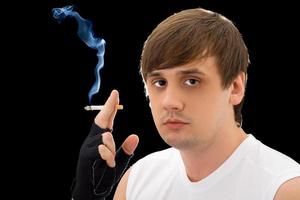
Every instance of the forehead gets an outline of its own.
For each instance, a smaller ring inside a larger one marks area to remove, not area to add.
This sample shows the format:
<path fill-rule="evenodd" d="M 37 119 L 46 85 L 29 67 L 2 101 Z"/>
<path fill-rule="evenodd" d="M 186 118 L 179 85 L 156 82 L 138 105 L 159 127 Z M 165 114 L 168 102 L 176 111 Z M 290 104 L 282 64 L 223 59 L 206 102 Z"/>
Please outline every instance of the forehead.
<path fill-rule="evenodd" d="M 198 74 L 202 76 L 211 76 L 216 75 L 218 71 L 215 57 L 211 56 L 210 57 L 204 58 L 200 60 L 196 60 L 186 64 L 170 68 L 158 69 L 154 70 L 148 74 L 146 78 L 155 76 L 168 75 L 168 74 L 173 75 L 195 74 Z"/>

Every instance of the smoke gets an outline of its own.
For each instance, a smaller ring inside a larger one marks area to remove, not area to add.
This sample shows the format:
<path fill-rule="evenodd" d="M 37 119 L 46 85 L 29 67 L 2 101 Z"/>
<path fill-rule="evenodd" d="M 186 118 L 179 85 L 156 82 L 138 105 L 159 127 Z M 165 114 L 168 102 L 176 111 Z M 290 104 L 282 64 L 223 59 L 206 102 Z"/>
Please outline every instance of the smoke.
<path fill-rule="evenodd" d="M 78 28 L 77 33 L 79 37 L 87 46 L 96 50 L 97 50 L 98 63 L 97 64 L 94 70 L 95 77 L 95 81 L 90 90 L 88 94 L 89 103 L 91 104 L 91 102 L 92 96 L 98 92 L 100 88 L 101 82 L 100 70 L 103 68 L 104 64 L 105 43 L 105 39 L 95 37 L 93 32 L 92 29 L 92 23 L 89 21 L 81 17 L 78 12 L 74 11 L 73 10 L 73 6 L 69 5 L 61 8 L 53 8 L 52 11 L 53 17 L 60 23 L 67 17 L 71 17 L 75 18 L 78 23 Z"/>

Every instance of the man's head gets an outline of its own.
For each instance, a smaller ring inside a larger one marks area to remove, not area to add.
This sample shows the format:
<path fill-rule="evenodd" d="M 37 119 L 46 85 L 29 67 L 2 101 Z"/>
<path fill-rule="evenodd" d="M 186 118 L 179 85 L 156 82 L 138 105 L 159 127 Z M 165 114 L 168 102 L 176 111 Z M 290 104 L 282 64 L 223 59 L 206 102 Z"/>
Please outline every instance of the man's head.
<path fill-rule="evenodd" d="M 147 78 L 149 74 L 155 70 L 174 68 L 180 66 L 190 63 L 197 60 L 202 60 L 209 57 L 214 57 L 216 61 L 217 71 L 221 80 L 221 86 L 225 89 L 229 87 L 241 72 L 246 76 L 249 62 L 248 52 L 240 33 L 231 21 L 217 13 L 199 8 L 195 9 L 184 10 L 169 17 L 158 25 L 153 31 L 145 42 L 141 58 L 141 73 L 146 84 Z M 242 101 L 234 107 L 235 122 L 241 123 L 241 113 Z"/>

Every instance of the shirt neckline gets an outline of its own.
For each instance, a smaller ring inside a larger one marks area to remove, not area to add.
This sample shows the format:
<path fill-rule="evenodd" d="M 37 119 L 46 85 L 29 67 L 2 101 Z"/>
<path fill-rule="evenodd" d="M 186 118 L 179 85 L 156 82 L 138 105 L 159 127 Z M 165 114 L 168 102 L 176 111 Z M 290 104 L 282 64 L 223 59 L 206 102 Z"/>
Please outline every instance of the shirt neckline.
<path fill-rule="evenodd" d="M 209 175 L 203 179 L 197 182 L 191 182 L 187 176 L 185 169 L 185 167 L 180 154 L 179 150 L 177 150 L 178 159 L 179 163 L 178 162 L 180 172 L 180 176 L 184 184 L 188 189 L 197 191 L 197 193 L 206 191 L 208 189 L 214 185 L 224 176 L 230 172 L 235 166 L 238 162 L 240 160 L 244 158 L 246 153 L 247 153 L 250 146 L 256 141 L 255 137 L 251 134 L 248 134 L 246 139 L 242 142 L 230 156 L 227 160 L 225 160 L 221 166 L 220 166 L 213 172 Z"/>

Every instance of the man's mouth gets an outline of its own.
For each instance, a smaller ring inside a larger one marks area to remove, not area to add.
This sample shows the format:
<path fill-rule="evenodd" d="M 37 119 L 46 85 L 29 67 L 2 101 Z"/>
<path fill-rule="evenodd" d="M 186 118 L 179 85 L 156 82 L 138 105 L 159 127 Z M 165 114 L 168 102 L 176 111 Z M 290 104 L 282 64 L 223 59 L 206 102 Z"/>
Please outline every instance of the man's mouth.
<path fill-rule="evenodd" d="M 170 118 L 171 119 L 166 119 L 163 123 L 163 125 L 167 127 L 169 129 L 177 130 L 182 128 L 186 125 L 190 123 L 184 121 L 180 119 Z"/>

